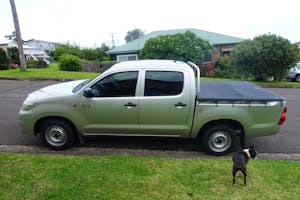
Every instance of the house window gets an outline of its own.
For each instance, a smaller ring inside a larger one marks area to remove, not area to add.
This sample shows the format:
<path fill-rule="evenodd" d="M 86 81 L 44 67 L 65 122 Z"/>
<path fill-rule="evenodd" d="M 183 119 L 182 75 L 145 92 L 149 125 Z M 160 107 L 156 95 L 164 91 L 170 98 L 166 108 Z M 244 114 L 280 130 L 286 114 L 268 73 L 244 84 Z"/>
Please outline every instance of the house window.
<path fill-rule="evenodd" d="M 202 63 L 212 63 L 212 54 L 207 54 L 209 55 L 205 55 L 203 59 L 202 58 Z"/>
<path fill-rule="evenodd" d="M 117 57 L 117 61 L 122 62 L 123 61 L 138 60 L 138 55 L 136 54 L 128 54 L 126 55 L 118 55 Z"/>
<path fill-rule="evenodd" d="M 223 57 L 228 56 L 230 56 L 230 51 L 224 51 L 222 52 L 223 56 Z"/>

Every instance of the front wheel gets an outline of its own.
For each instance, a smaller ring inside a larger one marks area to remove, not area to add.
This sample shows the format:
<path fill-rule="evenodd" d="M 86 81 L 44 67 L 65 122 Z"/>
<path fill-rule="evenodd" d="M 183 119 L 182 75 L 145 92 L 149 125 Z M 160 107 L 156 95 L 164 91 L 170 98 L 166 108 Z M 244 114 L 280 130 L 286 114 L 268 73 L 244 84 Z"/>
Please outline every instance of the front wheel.
<path fill-rule="evenodd" d="M 39 130 L 41 139 L 44 144 L 48 147 L 55 150 L 59 150 L 66 149 L 72 146 L 74 143 L 75 138 L 74 133 L 72 126 L 68 123 L 62 120 L 52 119 L 54 120 L 48 120 L 42 123 Z"/>
<path fill-rule="evenodd" d="M 300 82 L 300 75 L 297 75 L 295 79 L 296 82 Z"/>
<path fill-rule="evenodd" d="M 202 144 L 205 151 L 209 154 L 219 156 L 225 155 L 230 152 L 234 144 L 234 131 L 231 127 L 224 125 L 217 125 L 211 127 L 207 129 L 202 138 Z"/>

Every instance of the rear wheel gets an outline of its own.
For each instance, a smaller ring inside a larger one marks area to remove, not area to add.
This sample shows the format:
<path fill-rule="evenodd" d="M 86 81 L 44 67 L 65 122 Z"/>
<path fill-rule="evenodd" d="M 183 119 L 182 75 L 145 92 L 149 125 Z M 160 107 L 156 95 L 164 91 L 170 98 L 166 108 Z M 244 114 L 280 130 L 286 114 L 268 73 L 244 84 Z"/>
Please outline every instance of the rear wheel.
<path fill-rule="evenodd" d="M 39 130 L 41 139 L 44 144 L 48 147 L 55 150 L 59 150 L 66 149 L 70 147 L 74 144 L 75 137 L 73 128 L 70 124 L 62 120 L 55 119 L 51 119 L 46 121 L 42 123 Z"/>
<path fill-rule="evenodd" d="M 297 75 L 295 79 L 296 82 L 300 82 L 300 75 Z"/>
<path fill-rule="evenodd" d="M 225 155 L 230 152 L 234 144 L 235 137 L 234 136 L 234 131 L 231 127 L 224 125 L 217 125 L 211 127 L 207 129 L 202 138 L 202 144 L 204 149 L 208 154 L 220 156 Z"/>

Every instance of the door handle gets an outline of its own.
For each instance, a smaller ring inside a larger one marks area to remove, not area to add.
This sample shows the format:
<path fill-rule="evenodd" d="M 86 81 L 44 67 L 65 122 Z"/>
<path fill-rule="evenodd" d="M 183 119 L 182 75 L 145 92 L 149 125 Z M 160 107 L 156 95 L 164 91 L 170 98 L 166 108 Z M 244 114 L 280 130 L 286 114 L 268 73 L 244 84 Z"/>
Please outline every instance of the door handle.
<path fill-rule="evenodd" d="M 131 103 L 133 102 L 129 102 L 123 106 L 128 107 L 130 108 L 131 107 L 136 107 L 138 105 Z"/>
<path fill-rule="evenodd" d="M 173 106 L 177 107 L 178 107 L 178 108 L 187 106 L 187 105 L 181 102 L 179 102 Z"/>

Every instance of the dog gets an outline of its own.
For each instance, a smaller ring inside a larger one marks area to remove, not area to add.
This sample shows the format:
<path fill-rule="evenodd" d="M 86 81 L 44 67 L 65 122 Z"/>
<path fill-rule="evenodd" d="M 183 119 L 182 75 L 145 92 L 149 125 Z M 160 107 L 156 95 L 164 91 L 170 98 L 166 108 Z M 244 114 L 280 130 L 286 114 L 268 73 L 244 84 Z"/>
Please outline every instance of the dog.
<path fill-rule="evenodd" d="M 247 149 L 243 149 L 242 151 L 236 152 L 234 153 L 232 158 L 233 162 L 233 166 L 232 173 L 233 177 L 232 184 L 233 186 L 235 183 L 236 173 L 239 171 L 241 171 L 244 177 L 244 183 L 245 187 L 247 184 L 246 180 L 247 172 L 246 166 L 250 158 L 255 159 L 257 155 L 257 151 L 254 149 L 254 145 L 252 145 Z"/>

